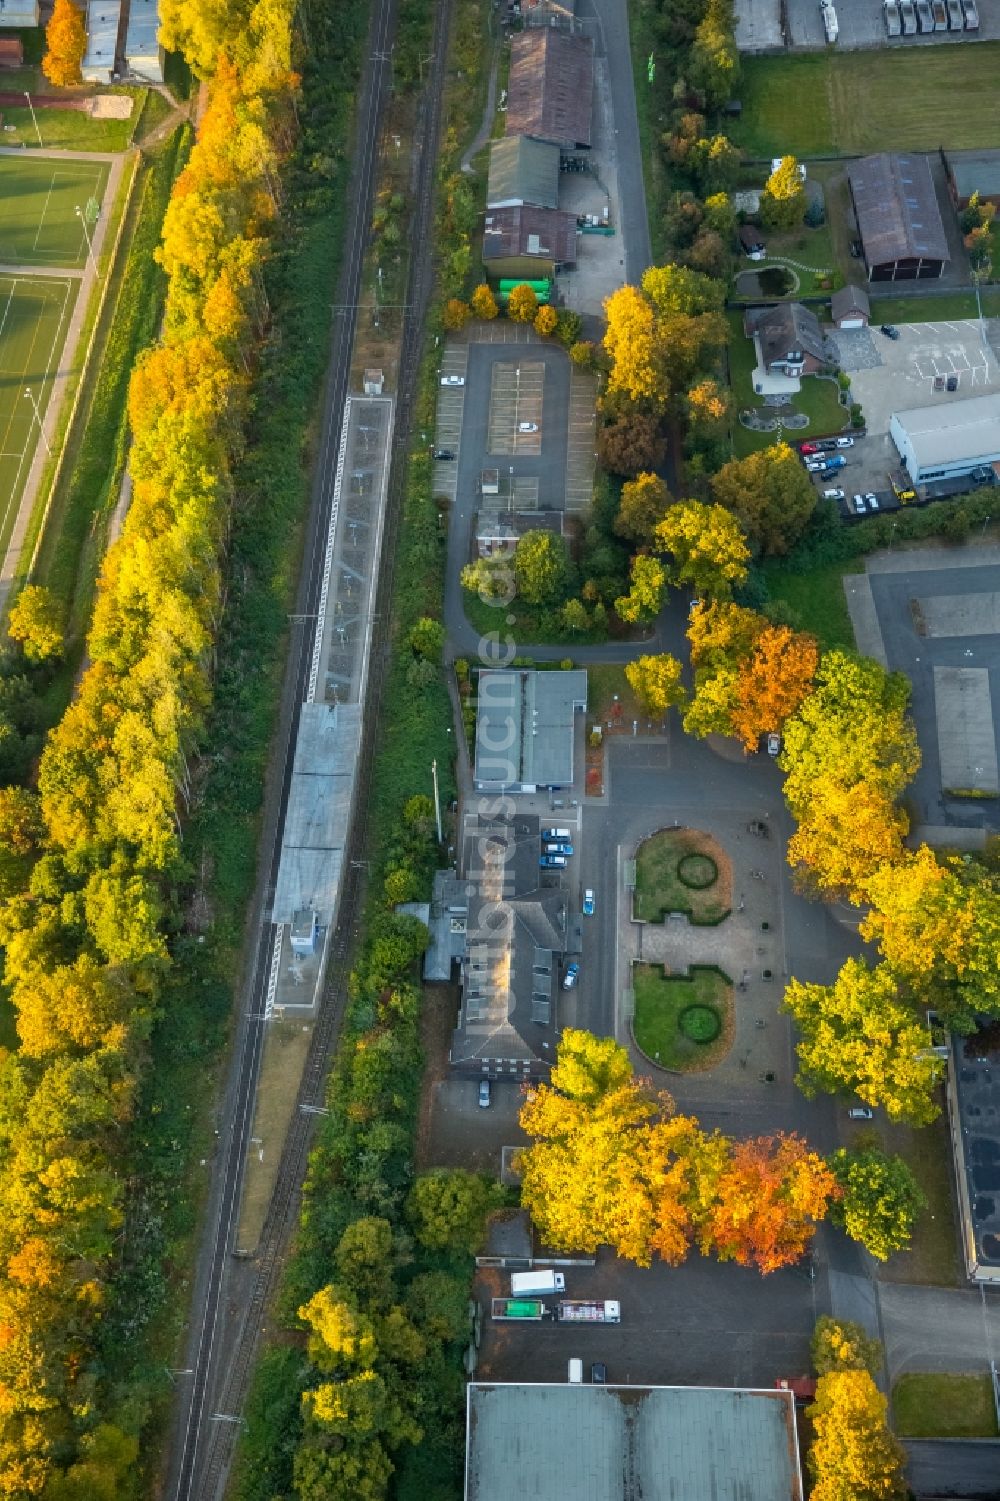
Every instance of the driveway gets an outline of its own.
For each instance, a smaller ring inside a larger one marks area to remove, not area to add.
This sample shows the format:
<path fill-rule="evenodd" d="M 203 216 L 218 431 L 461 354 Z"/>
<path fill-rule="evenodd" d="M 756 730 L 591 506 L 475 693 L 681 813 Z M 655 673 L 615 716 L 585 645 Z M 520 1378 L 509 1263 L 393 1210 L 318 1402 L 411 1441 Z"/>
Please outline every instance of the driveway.
<path fill-rule="evenodd" d="M 625 249 L 625 280 L 635 285 L 652 261 L 635 99 L 635 89 L 630 50 L 627 0 L 581 0 L 576 14 L 594 36 L 596 48 L 606 57 L 613 118 L 621 230 Z"/>
<path fill-rule="evenodd" d="M 991 1360 L 1000 1361 L 1000 1294 L 982 1290 L 946 1289 L 880 1282 L 878 1294 L 886 1362 L 893 1383 L 909 1371 L 972 1372 L 989 1370 Z"/>

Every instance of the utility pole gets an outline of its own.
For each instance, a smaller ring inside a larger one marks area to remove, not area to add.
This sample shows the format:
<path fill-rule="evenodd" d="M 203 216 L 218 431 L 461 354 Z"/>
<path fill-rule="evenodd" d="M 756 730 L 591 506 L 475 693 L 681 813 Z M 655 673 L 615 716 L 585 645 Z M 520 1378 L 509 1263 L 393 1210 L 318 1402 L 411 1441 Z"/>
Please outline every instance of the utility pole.
<path fill-rule="evenodd" d="M 437 837 L 439 845 L 443 843 L 438 777 L 436 757 L 432 762 L 432 773 L 434 800 L 435 813 Z"/>

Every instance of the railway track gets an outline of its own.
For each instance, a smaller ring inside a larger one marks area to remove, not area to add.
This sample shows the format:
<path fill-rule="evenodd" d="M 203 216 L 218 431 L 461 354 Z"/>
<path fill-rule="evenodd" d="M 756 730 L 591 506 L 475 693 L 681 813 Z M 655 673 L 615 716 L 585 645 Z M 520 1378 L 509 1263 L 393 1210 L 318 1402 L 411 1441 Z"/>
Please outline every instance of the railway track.
<path fill-rule="evenodd" d="M 314 1126 L 344 1012 L 353 943 L 364 900 L 363 849 L 379 716 L 390 654 L 391 596 L 423 329 L 434 280 L 432 255 L 435 177 L 452 0 L 440 0 L 436 7 L 431 64 L 416 130 L 417 168 L 408 287 L 403 327 L 393 441 L 354 810 L 344 866 L 347 873 L 316 1023 L 256 1256 L 250 1265 L 233 1260 L 232 1251 L 265 1032 L 263 1005 L 276 934 L 267 917 L 276 881 L 299 715 L 307 691 L 313 641 L 302 617 L 314 616 L 322 586 L 335 461 L 344 414 L 357 313 L 348 320 L 347 309 L 357 309 L 378 159 L 379 126 L 388 86 L 387 68 L 395 19 L 395 0 L 379 0 L 371 25 L 366 85 L 360 95 L 356 173 L 351 189 L 353 207 L 339 292 L 340 317 L 332 340 L 317 485 L 282 704 L 280 747 L 280 791 L 269 812 L 266 881 L 257 901 L 258 935 L 247 1009 L 242 1018 L 225 1112 L 232 1124 L 224 1170 L 213 1198 L 195 1300 L 189 1355 L 192 1383 L 178 1413 L 166 1494 L 176 1501 L 219 1501 L 227 1485 L 266 1311 L 295 1221 Z"/>

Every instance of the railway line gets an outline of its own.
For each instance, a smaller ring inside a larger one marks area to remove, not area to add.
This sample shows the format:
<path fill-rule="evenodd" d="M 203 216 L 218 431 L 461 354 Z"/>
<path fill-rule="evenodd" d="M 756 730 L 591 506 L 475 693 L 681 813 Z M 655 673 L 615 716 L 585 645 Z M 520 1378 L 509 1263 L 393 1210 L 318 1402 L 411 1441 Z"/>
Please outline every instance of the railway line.
<path fill-rule="evenodd" d="M 266 1310 L 294 1223 L 316 1114 L 322 1108 L 325 1080 L 342 1021 L 352 946 L 363 901 L 364 810 L 370 797 L 378 718 L 389 655 L 390 597 L 423 328 L 433 284 L 432 242 L 435 181 L 451 0 L 436 5 L 431 64 L 416 129 L 417 166 L 409 270 L 383 542 L 380 560 L 361 749 L 341 902 L 313 1035 L 256 1256 L 236 1260 L 233 1249 L 265 1034 L 265 1000 L 277 931 L 269 919 L 278 870 L 300 710 L 308 694 L 340 435 L 345 416 L 351 356 L 377 169 L 381 117 L 389 89 L 396 0 L 375 0 L 359 102 L 351 205 L 329 362 L 315 487 L 283 691 L 276 750 L 269 783 L 254 918 L 255 946 L 219 1121 L 221 1149 L 211 1191 L 195 1279 L 185 1376 L 180 1379 L 164 1494 L 171 1501 L 218 1501 L 227 1485 Z"/>

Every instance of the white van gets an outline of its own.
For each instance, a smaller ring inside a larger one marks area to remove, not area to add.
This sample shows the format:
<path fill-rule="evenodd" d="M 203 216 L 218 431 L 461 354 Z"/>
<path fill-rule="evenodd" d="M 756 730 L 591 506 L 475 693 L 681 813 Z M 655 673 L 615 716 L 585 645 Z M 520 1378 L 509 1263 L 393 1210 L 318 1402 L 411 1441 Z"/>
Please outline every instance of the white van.
<path fill-rule="evenodd" d="M 541 830 L 542 840 L 551 841 L 568 841 L 572 839 L 572 831 L 567 828 L 548 828 Z"/>
<path fill-rule="evenodd" d="M 549 1269 L 540 1269 L 532 1271 L 511 1274 L 511 1294 L 514 1298 L 533 1295 L 549 1295 L 565 1291 L 565 1274 Z"/>
<path fill-rule="evenodd" d="M 569 1384 L 583 1384 L 583 1364 L 582 1359 L 576 1358 L 571 1358 L 568 1363 L 568 1380 Z"/>

